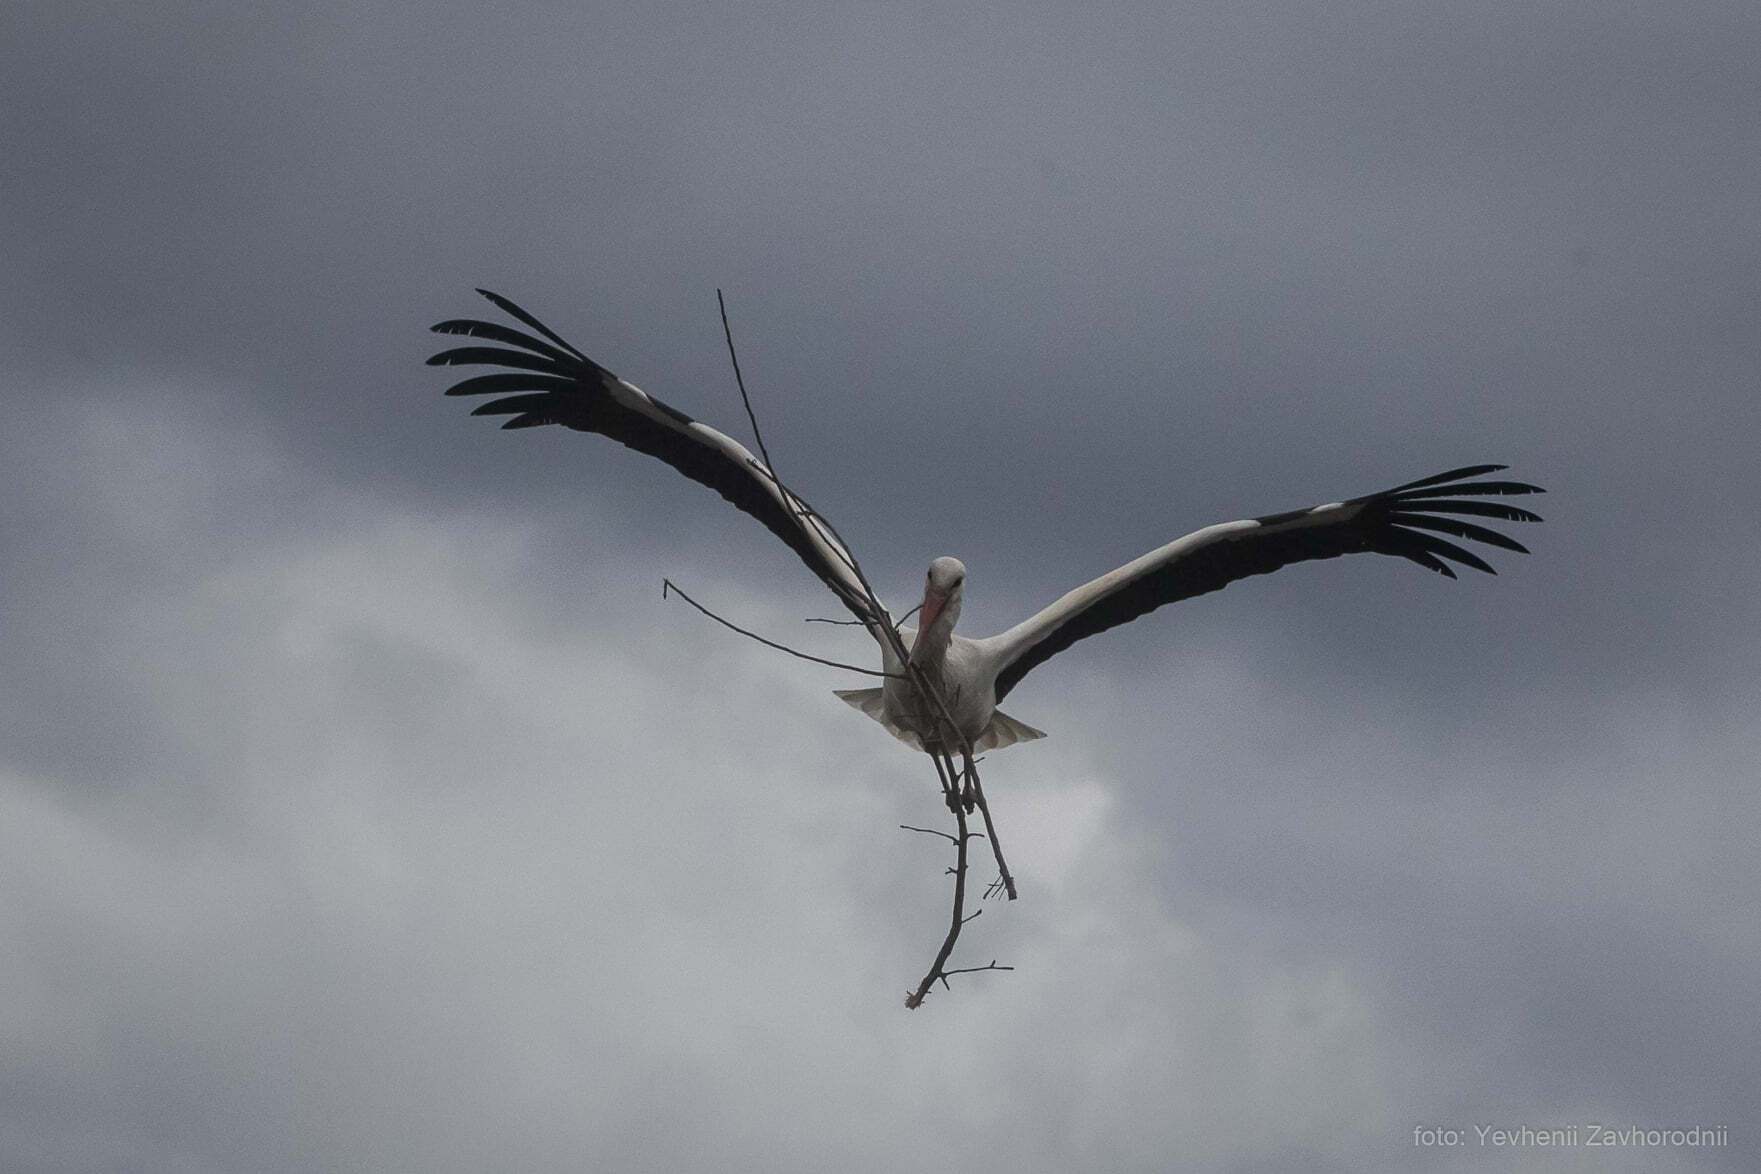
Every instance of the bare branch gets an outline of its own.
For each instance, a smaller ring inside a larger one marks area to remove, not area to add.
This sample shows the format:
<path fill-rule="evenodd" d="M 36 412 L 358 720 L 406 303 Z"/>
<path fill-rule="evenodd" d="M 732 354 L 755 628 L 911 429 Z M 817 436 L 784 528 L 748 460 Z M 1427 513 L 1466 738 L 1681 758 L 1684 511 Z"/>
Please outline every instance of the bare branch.
<path fill-rule="evenodd" d="M 956 842 L 957 861 L 953 871 L 955 877 L 952 916 L 950 927 L 930 968 L 916 989 L 906 995 L 905 1006 L 911 1010 L 920 1006 L 935 982 L 943 976 L 943 969 L 965 922 L 964 911 L 965 885 L 967 869 L 967 836 L 966 815 L 964 809 L 957 802 L 952 804 L 960 835 Z"/>
<path fill-rule="evenodd" d="M 784 506 L 800 523 L 818 532 L 818 537 L 825 542 L 829 523 L 821 530 L 821 525 L 825 521 L 810 506 L 787 489 L 777 475 L 745 387 L 728 319 L 722 290 L 717 288 L 718 305 L 725 338 L 737 384 L 763 463 L 764 471 L 774 483 L 783 499 Z M 853 558 L 839 537 L 835 543 L 828 541 L 826 543 L 852 571 L 856 571 Z"/>
<path fill-rule="evenodd" d="M 994 960 L 989 964 L 983 967 L 961 968 L 953 969 L 944 971 L 941 976 L 945 988 L 947 987 L 946 978 L 953 975 L 968 973 L 976 973 L 988 971 L 1012 971 L 1016 968 L 1012 966 L 1001 966 Z"/>
<path fill-rule="evenodd" d="M 978 915 L 964 916 L 968 840 L 980 834 L 968 830 L 967 815 L 974 805 L 983 811 L 986 828 L 1009 898 L 1016 896 L 980 787 L 972 744 L 957 722 L 938 684 L 911 657 L 900 633 L 903 622 L 917 609 L 892 622 L 882 602 L 845 539 L 832 524 L 786 486 L 777 475 L 764 442 L 741 375 L 721 290 L 717 289 L 718 304 L 736 380 L 764 463 L 751 462 L 773 483 L 787 511 L 812 540 L 830 549 L 853 574 L 862 592 L 859 600 L 845 585 L 833 584 L 856 610 L 871 617 L 870 631 L 891 653 L 920 696 L 929 700 L 936 710 L 939 732 L 927 739 L 946 802 L 957 823 L 957 835 L 900 825 L 903 829 L 941 835 L 955 843 L 957 858 L 955 867 L 948 870 L 955 878 L 950 927 L 927 975 L 906 1000 L 907 1008 L 919 1007 L 936 980 L 948 988 L 947 975 L 985 969 L 1013 969 L 992 963 L 988 967 L 944 970 L 964 923 Z M 756 635 L 710 612 L 680 590 L 687 602 L 724 626 L 774 648 L 806 660 L 894 679 L 902 674 L 866 670 L 802 653 Z M 956 771 L 952 755 L 954 748 L 960 751 L 964 770 Z M 663 589 L 679 590 L 668 580 Z"/>
<path fill-rule="evenodd" d="M 999 842 L 996 838 L 992 818 L 980 783 L 975 760 L 966 758 L 965 769 L 976 804 L 982 816 L 1000 875 L 999 879 L 1010 901 L 1017 899 L 1015 884 L 1006 862 Z"/>
<path fill-rule="evenodd" d="M 867 621 L 856 619 L 847 619 L 812 617 L 803 620 L 807 623 L 818 623 L 843 626 L 868 626 Z M 895 631 L 899 628 L 913 615 L 922 608 L 921 602 L 892 623 Z M 974 761 L 982 761 L 981 758 Z"/>
<path fill-rule="evenodd" d="M 943 769 L 941 756 L 932 753 L 932 762 L 935 766 L 945 799 L 951 810 L 958 803 L 954 794 L 951 780 Z"/>
<path fill-rule="evenodd" d="M 757 458 L 750 458 L 748 463 L 753 470 L 773 483 L 791 516 L 813 537 L 825 545 L 860 580 L 868 599 L 878 604 L 878 599 L 863 577 L 859 567 L 844 541 L 833 526 L 808 503 L 781 482 L 773 470 Z"/>
<path fill-rule="evenodd" d="M 893 625 L 896 635 L 899 628 L 916 613 L 921 610 L 922 604 L 920 603 L 914 606 L 895 621 Z"/>
<path fill-rule="evenodd" d="M 671 592 L 676 593 L 696 610 L 728 628 L 760 643 L 798 658 L 829 666 L 867 675 L 897 679 L 898 675 L 834 661 L 804 653 L 758 635 L 731 622 L 711 611 L 696 601 L 669 579 L 663 578 L 663 599 Z"/>
<path fill-rule="evenodd" d="M 718 307 L 731 362 L 740 394 L 757 444 L 766 467 L 774 470 L 774 465 L 768 452 L 746 390 L 731 333 L 722 290 L 717 288 Z"/>

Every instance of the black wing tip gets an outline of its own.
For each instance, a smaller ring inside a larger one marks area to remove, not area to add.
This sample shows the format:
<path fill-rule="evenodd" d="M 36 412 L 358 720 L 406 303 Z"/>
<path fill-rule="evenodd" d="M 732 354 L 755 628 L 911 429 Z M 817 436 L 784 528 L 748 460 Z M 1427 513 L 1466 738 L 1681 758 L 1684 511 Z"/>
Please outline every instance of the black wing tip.
<path fill-rule="evenodd" d="M 1486 502 L 1473 499 L 1433 498 L 1407 499 L 1396 501 L 1392 507 L 1398 514 L 1410 514 L 1428 517 L 1439 515 L 1459 515 L 1485 517 L 1500 521 L 1523 522 L 1540 522 L 1544 520 L 1541 516 L 1529 510 L 1499 502 Z"/>
<path fill-rule="evenodd" d="M 502 363 L 499 357 L 495 355 L 494 348 L 478 347 L 456 347 L 436 353 L 426 360 L 426 365 L 439 366 L 513 365 Z M 522 359 L 518 352 L 504 352 Z"/>
<path fill-rule="evenodd" d="M 429 327 L 431 332 L 448 335 L 471 335 L 486 326 L 493 325 L 474 319 L 459 319 L 455 318 L 438 322 Z"/>
<path fill-rule="evenodd" d="M 1393 494 L 1485 474 L 1504 470 L 1510 466 L 1499 464 L 1480 464 L 1454 468 L 1447 471 L 1431 475 L 1393 487 L 1383 493 Z"/>
<path fill-rule="evenodd" d="M 523 321 L 531 321 L 531 315 L 511 299 L 493 290 L 482 287 L 474 287 L 474 292 L 507 314 Z"/>
<path fill-rule="evenodd" d="M 1389 520 L 1398 529 L 1442 533 L 1461 539 L 1475 541 L 1497 548 L 1525 554 L 1530 552 L 1521 543 L 1499 531 L 1446 513 L 1431 514 L 1414 512 L 1396 511 L 1391 514 Z"/>
<path fill-rule="evenodd" d="M 1385 500 L 1417 500 L 1455 495 L 1480 496 L 1501 496 L 1539 494 L 1547 492 L 1543 487 L 1524 482 L 1512 481 L 1471 481 L 1437 483 L 1389 490 L 1373 496 Z"/>
<path fill-rule="evenodd" d="M 524 319 L 528 316 L 527 312 L 510 298 L 486 288 L 478 287 L 474 291 L 500 309 L 511 314 L 516 317 Z"/>
<path fill-rule="evenodd" d="M 1484 463 L 1473 465 L 1463 466 L 1408 482 L 1385 491 L 1389 493 L 1397 493 L 1410 489 L 1433 486 L 1438 486 L 1508 470 L 1511 466 L 1505 463 Z M 1544 491 L 1536 487 L 1536 491 Z"/>
<path fill-rule="evenodd" d="M 1407 548 L 1388 552 L 1397 555 L 1421 567 L 1453 580 L 1458 578 L 1454 570 L 1446 563 L 1424 550 L 1407 547 Z"/>
<path fill-rule="evenodd" d="M 505 313 L 533 329 L 560 348 L 581 361 L 591 363 L 587 356 L 511 299 L 487 288 L 477 287 L 475 291 Z"/>
<path fill-rule="evenodd" d="M 1395 521 L 1390 526 L 1392 532 L 1383 548 L 1387 553 L 1398 554 L 1451 578 L 1458 578 L 1450 564 L 1465 566 L 1495 577 L 1500 573 L 1492 564 L 1466 547 L 1445 539 L 1431 529 L 1413 528 Z M 1477 530 L 1481 533 L 1464 533 L 1453 530 L 1443 531 L 1465 541 L 1480 541 L 1496 548 L 1522 554 L 1531 553 L 1523 545 L 1495 531 L 1487 531 L 1478 527 L 1467 527 L 1469 531 Z M 1490 541 L 1482 535 L 1496 535 L 1497 541 Z"/>
<path fill-rule="evenodd" d="M 1445 562 L 1466 566 L 1490 575 L 1497 575 L 1497 570 L 1477 553 L 1441 535 L 1446 534 L 1463 541 L 1487 541 L 1488 534 L 1492 539 L 1487 545 L 1507 548 L 1513 544 L 1501 534 L 1470 524 L 1456 524 L 1450 519 L 1447 524 L 1421 525 L 1405 524 L 1397 515 L 1384 520 L 1385 529 L 1379 539 L 1373 540 L 1374 547 L 1391 554 L 1397 554 L 1434 569 L 1436 564 Z M 1425 521 L 1438 522 L 1443 520 L 1432 518 Z"/>

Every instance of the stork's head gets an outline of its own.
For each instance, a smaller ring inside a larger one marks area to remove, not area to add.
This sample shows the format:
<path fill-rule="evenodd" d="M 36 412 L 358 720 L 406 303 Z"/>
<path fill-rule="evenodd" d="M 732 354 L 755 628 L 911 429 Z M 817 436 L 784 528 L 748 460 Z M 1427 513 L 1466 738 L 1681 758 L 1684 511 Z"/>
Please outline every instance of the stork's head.
<path fill-rule="evenodd" d="M 950 633 L 959 614 L 966 571 L 964 565 L 957 559 L 945 556 L 934 560 L 928 568 L 924 597 L 918 623 L 920 633 L 927 633 L 938 625 Z"/>

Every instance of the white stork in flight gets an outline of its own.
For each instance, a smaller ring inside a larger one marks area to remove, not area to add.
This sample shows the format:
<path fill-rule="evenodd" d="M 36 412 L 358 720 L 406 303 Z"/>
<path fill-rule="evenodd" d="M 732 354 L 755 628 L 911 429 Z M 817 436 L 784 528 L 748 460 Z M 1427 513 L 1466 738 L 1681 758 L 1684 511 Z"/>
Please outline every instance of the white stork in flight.
<path fill-rule="evenodd" d="M 996 708 L 1030 670 L 1079 641 L 1171 604 L 1298 562 L 1366 552 L 1398 556 L 1453 579 L 1452 562 L 1496 574 L 1482 557 L 1441 535 L 1526 553 L 1517 541 L 1467 518 L 1538 523 L 1535 513 L 1485 498 L 1544 492 L 1536 486 L 1508 480 L 1476 480 L 1506 467 L 1492 464 L 1459 468 L 1365 496 L 1288 512 L 1212 525 L 1170 542 L 1076 588 L 1001 634 L 978 639 L 955 633 L 967 574 L 960 560 L 943 556 L 929 563 L 917 628 L 896 628 L 912 662 L 938 684 L 961 733 L 975 751 L 1045 736 Z M 506 429 L 556 424 L 605 436 L 661 460 L 754 517 L 794 551 L 876 638 L 887 679 L 883 688 L 837 691 L 839 696 L 915 748 L 946 751 L 939 718 L 919 695 L 880 625 L 894 626 L 891 615 L 871 604 L 850 557 L 827 524 L 792 507 L 765 465 L 739 442 L 673 408 L 604 369 L 507 298 L 480 289 L 479 293 L 532 332 L 471 318 L 443 321 L 431 329 L 500 345 L 467 345 L 435 354 L 429 365 L 498 367 L 504 370 L 463 379 L 447 395 L 492 395 L 471 414 L 508 417 Z"/>

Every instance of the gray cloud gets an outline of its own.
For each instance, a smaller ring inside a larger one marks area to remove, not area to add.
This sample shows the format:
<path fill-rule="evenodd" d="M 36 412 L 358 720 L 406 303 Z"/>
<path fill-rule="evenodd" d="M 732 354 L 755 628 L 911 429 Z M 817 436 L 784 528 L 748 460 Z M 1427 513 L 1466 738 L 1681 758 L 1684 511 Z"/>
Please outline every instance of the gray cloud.
<path fill-rule="evenodd" d="M 735 1165 L 1024 1168 L 1476 1169 L 1489 1155 L 1414 1152 L 1417 1121 L 1727 1121 L 1734 1146 L 1679 1163 L 1743 1168 L 1754 1151 L 1754 767 L 1758 257 L 1756 18 L 1746 6 L 1360 5 L 1337 7 L 896 10 L 310 6 L 273 18 L 212 5 L 11 5 L 0 31 L 21 52 L 0 83 L 7 109 L 0 378 L 14 391 L 0 508 L 7 583 L 0 636 L 7 1013 L 0 1113 L 7 1164 L 29 1169 L 444 1168 Z M 423 326 L 472 308 L 478 283 L 513 293 L 623 375 L 713 421 L 738 421 L 711 296 L 725 285 L 773 449 L 891 586 L 947 551 L 973 568 L 965 624 L 995 629 L 1081 580 L 1199 524 L 1358 493 L 1466 460 L 1503 459 L 1552 489 L 1531 546 L 1498 580 L 1443 584 L 1399 566 L 1320 564 L 1230 589 L 1079 647 L 1022 687 L 1015 709 L 1055 737 L 995 761 L 1026 899 L 986 914 L 972 948 L 1021 966 L 909 1018 L 896 1009 L 942 903 L 934 846 L 891 832 L 929 801 L 911 761 L 825 695 L 838 681 L 747 648 L 655 598 L 664 572 L 768 631 L 791 634 L 826 601 L 758 529 L 657 466 L 575 435 L 497 435 L 438 397 Z M 1535 1169 L 1620 1168 L 1579 1155 L 1516 1155 Z"/>

